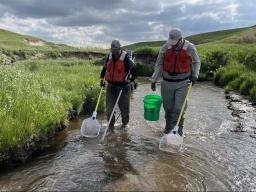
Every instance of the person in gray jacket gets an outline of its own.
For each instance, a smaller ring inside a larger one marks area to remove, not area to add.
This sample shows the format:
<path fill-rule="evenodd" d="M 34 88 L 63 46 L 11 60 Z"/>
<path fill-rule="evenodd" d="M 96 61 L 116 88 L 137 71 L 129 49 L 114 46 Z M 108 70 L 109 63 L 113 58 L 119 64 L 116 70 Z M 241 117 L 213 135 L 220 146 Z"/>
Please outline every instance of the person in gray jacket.
<path fill-rule="evenodd" d="M 175 126 L 185 98 L 189 83 L 192 82 L 193 85 L 198 78 L 200 69 L 200 59 L 197 53 L 195 46 L 191 43 L 183 38 L 181 30 L 178 28 L 173 28 L 169 34 L 169 38 L 165 44 L 162 47 L 159 52 L 157 60 L 155 64 L 155 69 L 153 74 L 151 78 L 151 88 L 154 92 L 156 89 L 156 83 L 162 76 L 163 80 L 161 83 L 161 94 L 163 98 L 163 105 L 165 112 L 166 125 L 164 133 L 166 134 L 170 133 Z M 179 125 L 179 129 L 178 133 L 182 136 L 183 134 L 184 112 Z"/>

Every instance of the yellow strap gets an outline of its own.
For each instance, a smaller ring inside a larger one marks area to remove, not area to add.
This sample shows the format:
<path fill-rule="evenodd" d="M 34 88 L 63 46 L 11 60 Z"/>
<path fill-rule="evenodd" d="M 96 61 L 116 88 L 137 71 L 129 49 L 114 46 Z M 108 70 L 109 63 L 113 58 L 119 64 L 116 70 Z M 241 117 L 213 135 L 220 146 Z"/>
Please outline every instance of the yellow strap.
<path fill-rule="evenodd" d="M 97 112 L 99 104 L 103 90 L 103 86 L 100 90 L 99 96 L 97 102 L 95 109 L 95 112 Z"/>
<path fill-rule="evenodd" d="M 192 87 L 192 83 L 191 82 L 188 88 L 187 93 L 182 106 L 178 119 L 176 125 L 177 127 L 179 125 L 182 115 L 184 111 L 185 105 L 190 92 Z"/>

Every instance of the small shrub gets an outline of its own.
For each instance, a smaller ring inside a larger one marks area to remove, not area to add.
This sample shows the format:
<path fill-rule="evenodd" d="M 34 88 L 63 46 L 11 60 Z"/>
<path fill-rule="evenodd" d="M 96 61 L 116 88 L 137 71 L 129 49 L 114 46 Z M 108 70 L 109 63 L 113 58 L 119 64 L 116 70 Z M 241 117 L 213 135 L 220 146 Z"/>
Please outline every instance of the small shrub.
<path fill-rule="evenodd" d="M 250 91 L 250 97 L 252 100 L 252 101 L 256 102 L 256 86 L 254 86 Z"/>
<path fill-rule="evenodd" d="M 224 86 L 228 84 L 230 82 L 241 76 L 245 70 L 245 67 L 243 65 L 237 64 L 233 64 L 233 63 L 228 66 L 220 69 L 217 72 L 215 80 L 216 84 L 218 84 L 222 86 Z"/>
<path fill-rule="evenodd" d="M 241 83 L 247 78 L 245 76 L 241 75 L 240 77 L 236 78 L 232 81 L 231 80 L 228 84 L 229 88 L 236 90 L 239 90 Z"/>
<path fill-rule="evenodd" d="M 253 51 L 249 52 L 245 59 L 245 60 L 244 64 L 251 69 L 256 71 L 256 51 Z"/>
<path fill-rule="evenodd" d="M 256 86 L 256 78 L 251 77 L 249 76 L 240 86 L 240 90 L 242 94 L 247 95 L 249 95 L 250 91 L 254 86 L 255 84 Z"/>
<path fill-rule="evenodd" d="M 204 61 L 203 59 L 203 65 L 205 65 L 207 66 L 205 70 L 208 71 L 214 71 L 222 66 L 225 66 L 228 62 L 230 58 L 230 56 L 229 52 L 221 50 L 215 50 L 217 51 L 210 52 L 206 54 L 206 57 Z"/>
<path fill-rule="evenodd" d="M 252 34 L 239 38 L 237 42 L 240 43 L 255 43 L 256 42 L 256 38 L 255 34 Z"/>
<path fill-rule="evenodd" d="M 143 47 L 135 49 L 134 53 L 137 54 L 144 54 L 153 55 L 157 55 L 159 51 L 160 50 L 155 48 L 149 47 Z"/>
<path fill-rule="evenodd" d="M 50 51 L 48 54 L 49 57 L 52 58 L 56 58 L 61 57 L 62 54 L 60 54 L 62 53 L 56 50 L 54 51 Z"/>
<path fill-rule="evenodd" d="M 33 72 L 37 71 L 39 67 L 36 62 L 32 62 L 34 61 L 28 63 L 28 65 L 29 71 Z"/>
<path fill-rule="evenodd" d="M 227 94 L 234 89 L 229 85 L 228 85 L 224 87 L 224 92 Z"/>
<path fill-rule="evenodd" d="M 221 77 L 224 72 L 224 68 L 219 68 L 218 70 L 217 68 L 216 75 L 214 81 L 215 84 L 219 85 L 219 81 Z"/>
<path fill-rule="evenodd" d="M 201 72 L 199 75 L 198 80 L 199 81 L 206 81 L 207 80 L 207 76 L 206 73 Z"/>
<path fill-rule="evenodd" d="M 100 58 L 102 59 L 96 59 L 93 63 L 93 65 L 99 66 L 103 66 L 103 61 L 104 63 L 105 58 Z"/>
<path fill-rule="evenodd" d="M 17 50 L 19 51 L 14 51 L 14 54 L 17 55 L 23 59 L 27 59 L 28 58 L 28 54 L 26 50 Z"/>
<path fill-rule="evenodd" d="M 148 65 L 140 63 L 137 63 L 136 66 L 137 75 L 140 76 L 151 76 L 153 74 L 154 70 L 154 66 L 152 65 Z"/>

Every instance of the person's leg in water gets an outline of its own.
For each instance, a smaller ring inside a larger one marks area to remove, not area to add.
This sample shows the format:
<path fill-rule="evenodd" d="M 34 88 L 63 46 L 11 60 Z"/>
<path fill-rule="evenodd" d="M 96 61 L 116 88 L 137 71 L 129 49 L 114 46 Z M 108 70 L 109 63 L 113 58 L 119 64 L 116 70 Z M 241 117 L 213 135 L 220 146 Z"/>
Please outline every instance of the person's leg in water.
<path fill-rule="evenodd" d="M 176 125 L 179 115 L 181 111 L 182 106 L 184 102 L 188 89 L 188 85 L 186 83 L 185 85 L 176 89 L 175 94 L 175 100 L 173 112 L 172 116 L 175 121 L 175 125 Z M 184 110 L 180 121 L 178 127 L 179 125 L 179 129 L 178 131 L 179 135 L 183 135 L 184 116 L 185 112 L 187 108 L 187 102 L 186 102 Z"/>
<path fill-rule="evenodd" d="M 127 84 L 123 89 L 123 91 L 119 101 L 118 104 L 121 114 L 122 120 L 122 127 L 124 128 L 128 125 L 129 121 L 130 105 L 130 99 L 131 93 L 131 89 L 129 84 Z M 120 89 L 121 91 L 121 88 Z"/>
<path fill-rule="evenodd" d="M 117 98 L 116 93 L 116 87 L 114 85 L 108 84 L 107 88 L 106 97 L 106 104 L 107 120 L 109 121 L 111 114 L 115 104 Z M 114 130 L 115 118 L 115 114 L 114 114 L 111 121 L 109 126 L 109 130 L 112 131 Z"/>
<path fill-rule="evenodd" d="M 162 81 L 161 84 L 161 93 L 163 100 L 163 107 L 165 111 L 165 115 L 166 123 L 164 132 L 165 134 L 169 133 L 174 126 L 175 126 L 175 122 L 173 121 L 172 112 L 174 107 L 175 97 L 175 90 L 173 88 L 171 83 L 166 81 Z"/>

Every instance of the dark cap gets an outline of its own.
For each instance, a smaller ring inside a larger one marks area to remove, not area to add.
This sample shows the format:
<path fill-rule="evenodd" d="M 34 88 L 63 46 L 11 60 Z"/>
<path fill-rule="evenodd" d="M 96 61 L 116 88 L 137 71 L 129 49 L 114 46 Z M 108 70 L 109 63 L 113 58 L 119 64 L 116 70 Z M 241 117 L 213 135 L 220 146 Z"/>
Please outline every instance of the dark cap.
<path fill-rule="evenodd" d="M 117 40 L 113 40 L 111 44 L 111 51 L 116 51 L 121 49 L 121 45 L 119 41 Z"/>

